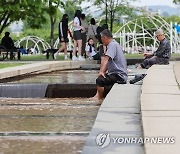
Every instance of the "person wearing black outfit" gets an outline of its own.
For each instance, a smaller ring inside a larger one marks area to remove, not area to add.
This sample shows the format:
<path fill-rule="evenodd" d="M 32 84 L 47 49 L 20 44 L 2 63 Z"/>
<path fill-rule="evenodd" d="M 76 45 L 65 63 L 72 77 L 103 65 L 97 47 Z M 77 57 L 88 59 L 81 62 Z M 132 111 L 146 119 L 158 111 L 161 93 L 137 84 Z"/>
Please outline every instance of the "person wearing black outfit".
<path fill-rule="evenodd" d="M 58 53 L 64 50 L 64 55 L 65 55 L 64 59 L 66 60 L 68 59 L 67 54 L 67 48 L 69 40 L 68 37 L 68 31 L 69 33 L 68 24 L 68 15 L 66 14 L 64 14 L 61 21 L 60 20 L 59 27 L 59 38 L 61 45 L 61 46 L 58 51 L 54 54 L 54 59 L 57 59 L 57 55 L 60 54 Z"/>
<path fill-rule="evenodd" d="M 5 47 L 10 53 L 10 58 L 11 60 L 15 59 L 14 51 L 15 52 L 19 53 L 18 54 L 18 60 L 20 60 L 21 56 L 20 55 L 20 51 L 16 49 L 16 46 L 15 48 L 14 43 L 11 37 L 10 38 L 10 33 L 9 32 L 5 32 L 5 36 L 3 37 L 1 41 L 1 45 Z"/>
<path fill-rule="evenodd" d="M 5 36 L 3 37 L 1 41 L 1 45 L 5 47 L 7 50 L 15 48 L 14 47 L 14 43 L 11 37 L 9 35 L 11 34 L 9 32 L 5 32 Z"/>
<path fill-rule="evenodd" d="M 155 34 L 157 38 L 160 42 L 158 49 L 153 53 L 146 53 L 146 52 L 144 53 L 145 59 L 139 66 L 138 68 L 148 68 L 155 64 L 169 64 L 169 60 L 171 55 L 171 47 L 169 42 L 165 37 L 164 33 L 162 29 L 158 29 L 155 33 Z"/>

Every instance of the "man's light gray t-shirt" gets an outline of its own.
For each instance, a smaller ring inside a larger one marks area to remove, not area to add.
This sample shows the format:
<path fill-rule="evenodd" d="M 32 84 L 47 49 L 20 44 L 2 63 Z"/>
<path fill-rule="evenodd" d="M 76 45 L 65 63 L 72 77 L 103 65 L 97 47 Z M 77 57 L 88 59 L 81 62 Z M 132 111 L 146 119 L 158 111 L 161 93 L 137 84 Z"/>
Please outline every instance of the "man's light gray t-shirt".
<path fill-rule="evenodd" d="M 113 40 L 108 44 L 107 49 L 107 50 L 105 54 L 105 55 L 110 57 L 108 63 L 108 74 L 117 74 L 126 81 L 127 81 L 127 63 L 122 50 L 121 46 L 114 40 Z"/>

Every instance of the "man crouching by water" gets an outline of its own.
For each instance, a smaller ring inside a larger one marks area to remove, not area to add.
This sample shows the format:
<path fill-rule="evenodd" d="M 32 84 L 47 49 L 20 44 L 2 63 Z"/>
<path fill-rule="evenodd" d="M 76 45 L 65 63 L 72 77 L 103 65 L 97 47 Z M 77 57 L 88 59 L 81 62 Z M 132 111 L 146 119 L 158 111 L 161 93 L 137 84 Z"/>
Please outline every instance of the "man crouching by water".
<path fill-rule="evenodd" d="M 103 99 L 104 89 L 105 86 L 113 85 L 115 83 L 125 84 L 127 80 L 127 63 L 125 58 L 121 47 L 113 38 L 112 34 L 109 30 L 105 29 L 100 33 L 102 42 L 107 48 L 104 56 L 102 57 L 100 70 L 98 76 L 97 80 L 96 78 L 97 92 L 96 94 L 92 99 L 96 100 L 100 100 Z"/>

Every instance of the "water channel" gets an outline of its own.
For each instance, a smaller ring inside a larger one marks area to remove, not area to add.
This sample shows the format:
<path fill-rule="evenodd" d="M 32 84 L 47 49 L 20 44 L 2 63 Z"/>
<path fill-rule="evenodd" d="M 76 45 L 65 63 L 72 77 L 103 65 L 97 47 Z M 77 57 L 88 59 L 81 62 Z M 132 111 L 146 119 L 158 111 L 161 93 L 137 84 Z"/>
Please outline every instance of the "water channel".
<path fill-rule="evenodd" d="M 62 153 L 63 154 L 74 154 L 81 153 L 85 142 L 86 138 L 91 130 L 98 112 L 99 106 L 96 105 L 97 102 L 89 100 L 88 98 L 19 98 L 9 98 L 1 97 L 0 102 L 0 154 L 17 154 L 30 154 L 34 153 L 41 154 L 51 153 L 56 154 Z M 37 75 L 32 75 L 19 77 L 14 79 L 9 79 L 4 81 L 0 84 L 3 88 L 4 85 L 9 86 L 23 84 L 27 85 L 30 84 L 40 84 L 44 85 L 53 84 L 95 84 L 95 80 L 97 77 L 97 70 L 70 70 L 66 71 L 59 71 Z M 129 78 L 132 78 L 132 74 L 135 72 L 131 72 Z M 13 89 L 11 86 L 9 89 Z M 67 94 L 71 96 L 71 93 Z"/>
<path fill-rule="evenodd" d="M 0 150 L 0 154 L 9 153 L 16 153 L 20 154 L 31 153 L 54 153 L 52 154 L 61 153 L 66 154 L 81 153 L 82 148 L 95 120 L 99 108 L 96 104 L 96 102 L 92 101 L 87 98 L 7 98 L 1 97 L 0 104 Z M 32 87 L 34 85 L 59 84 L 59 83 L 63 84 L 67 83 L 70 84 L 79 83 L 90 84 L 94 84 L 97 76 L 97 70 L 86 71 L 82 70 L 69 70 L 67 71 L 59 71 L 38 75 L 34 75 L 24 76 L 13 79 L 9 79 L 5 81 L 7 83 L 2 83 L 3 86 L 9 87 L 7 93 L 14 88 L 16 91 L 18 86 L 22 88 L 20 85 L 25 85 L 26 89 L 28 84 Z M 15 93 L 12 90 L 11 93 Z"/>

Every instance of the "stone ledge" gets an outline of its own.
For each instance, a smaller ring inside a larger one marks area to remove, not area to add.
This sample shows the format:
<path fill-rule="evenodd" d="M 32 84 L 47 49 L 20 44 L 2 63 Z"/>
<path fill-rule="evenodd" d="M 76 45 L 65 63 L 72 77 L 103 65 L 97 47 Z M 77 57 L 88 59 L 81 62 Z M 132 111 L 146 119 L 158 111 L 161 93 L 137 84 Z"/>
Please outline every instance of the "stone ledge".
<path fill-rule="evenodd" d="M 49 61 L 47 62 L 36 62 L 32 64 L 30 64 L 14 67 L 2 69 L 0 71 L 0 79 L 3 79 L 17 76 L 22 75 L 38 72 L 37 73 L 51 72 L 52 71 L 68 69 L 76 69 L 80 68 L 80 65 L 85 64 L 91 63 L 89 64 L 96 63 L 93 61 Z"/>
<path fill-rule="evenodd" d="M 121 153 L 126 154 L 144 154 L 144 150 L 143 147 L 138 144 L 113 144 L 112 141 L 113 143 L 112 137 L 123 137 L 121 136 L 128 137 L 142 137 L 142 134 L 140 118 L 140 107 L 139 109 L 140 103 L 140 97 L 141 85 L 133 85 L 127 84 L 123 85 L 115 84 L 112 88 L 108 95 L 107 95 L 100 108 L 95 122 L 89 136 L 88 137 L 82 153 L 87 154 L 102 154 L 106 153 L 113 154 L 117 154 Z M 96 137 L 101 133 L 109 133 L 111 138 L 111 141 L 108 147 L 102 148 L 96 144 Z"/>

